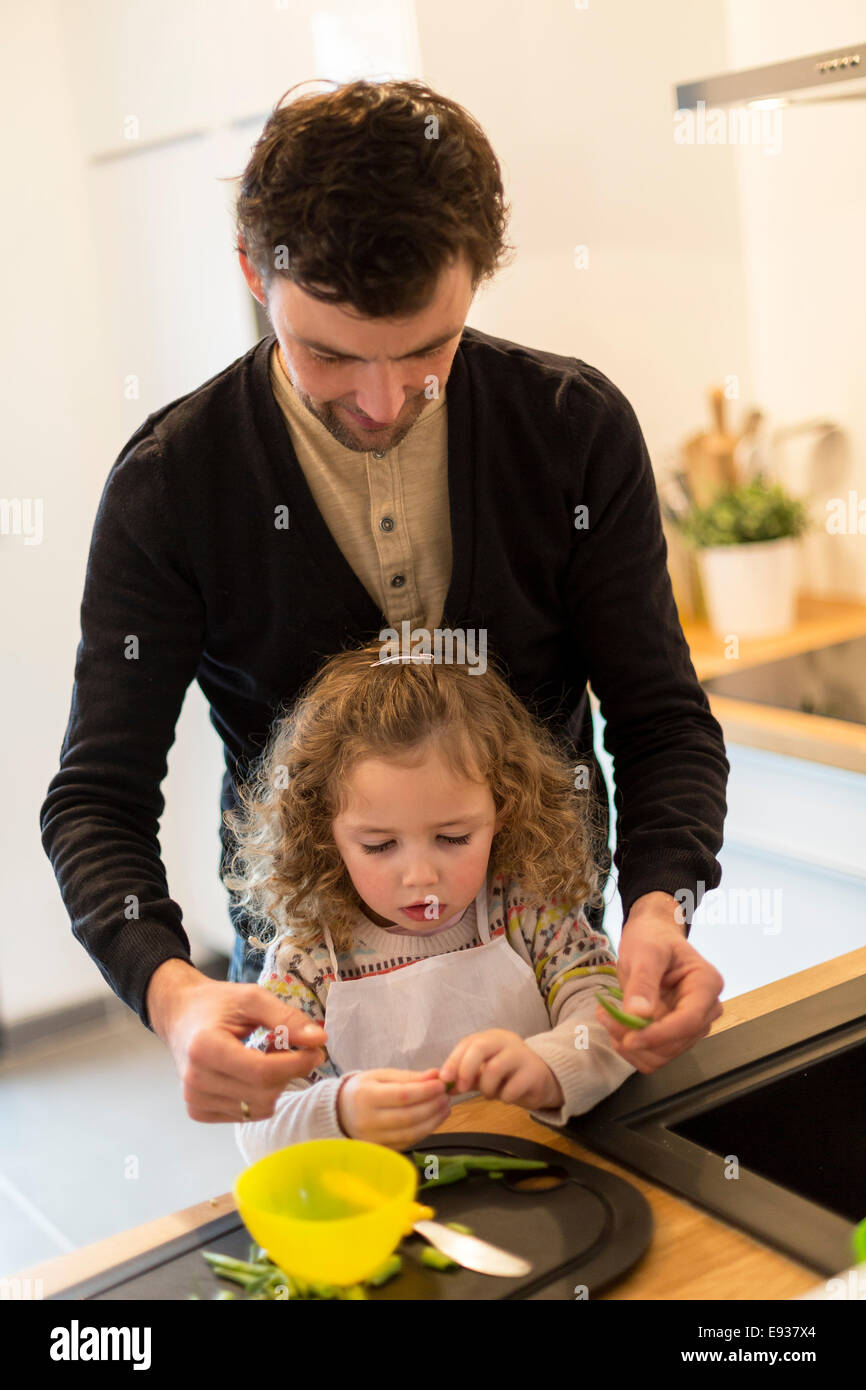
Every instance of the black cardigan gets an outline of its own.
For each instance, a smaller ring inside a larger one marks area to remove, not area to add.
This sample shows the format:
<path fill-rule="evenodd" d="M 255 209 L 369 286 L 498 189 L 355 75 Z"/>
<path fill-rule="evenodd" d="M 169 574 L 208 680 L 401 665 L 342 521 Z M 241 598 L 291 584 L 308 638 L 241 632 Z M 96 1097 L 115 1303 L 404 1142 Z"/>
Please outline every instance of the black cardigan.
<path fill-rule="evenodd" d="M 221 809 L 237 804 L 233 789 L 261 751 L 276 712 L 336 650 L 375 639 L 388 622 L 343 556 L 315 504 L 268 379 L 271 334 L 203 385 L 149 415 L 119 454 L 107 478 L 96 514 L 85 579 L 71 709 L 59 762 L 40 811 L 41 834 L 76 935 L 116 993 L 150 1026 L 144 998 L 153 970 L 172 956 L 190 960 L 180 907 L 169 895 L 157 834 L 165 802 L 160 789 L 186 688 L 196 678 L 226 751 Z M 625 916 L 639 895 L 689 889 L 694 904 L 719 881 L 728 764 L 722 733 L 695 674 L 672 595 L 654 476 L 638 420 L 627 399 L 603 373 L 578 359 L 529 348 L 465 327 L 447 382 L 448 474 L 454 564 L 440 627 L 487 629 L 488 655 L 498 656 L 513 690 L 592 771 L 595 794 L 608 806 L 594 754 L 587 681 L 602 703 L 606 747 L 615 759 L 617 840 L 614 863 Z M 289 528 L 274 527 L 275 507 L 289 506 Z"/>

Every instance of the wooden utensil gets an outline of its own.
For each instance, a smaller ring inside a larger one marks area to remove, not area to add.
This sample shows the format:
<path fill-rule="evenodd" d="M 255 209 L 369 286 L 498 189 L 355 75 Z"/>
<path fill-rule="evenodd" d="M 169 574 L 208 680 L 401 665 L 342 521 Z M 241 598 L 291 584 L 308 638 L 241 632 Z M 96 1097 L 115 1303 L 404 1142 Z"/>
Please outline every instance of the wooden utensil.
<path fill-rule="evenodd" d="M 738 485 L 739 477 L 734 455 L 740 436 L 728 431 L 725 420 L 726 402 L 723 389 L 716 386 L 708 392 L 713 425 L 709 432 L 701 432 L 688 439 L 683 446 L 684 467 L 695 503 L 700 507 L 708 505 L 719 491 Z"/>

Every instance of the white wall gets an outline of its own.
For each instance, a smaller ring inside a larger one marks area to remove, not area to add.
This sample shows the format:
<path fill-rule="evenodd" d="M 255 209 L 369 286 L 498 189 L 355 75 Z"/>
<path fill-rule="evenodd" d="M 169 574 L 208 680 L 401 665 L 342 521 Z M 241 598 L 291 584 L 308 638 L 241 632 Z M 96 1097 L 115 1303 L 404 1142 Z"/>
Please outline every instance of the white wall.
<path fill-rule="evenodd" d="M 2 693 L 3 871 L 0 944 L 0 1007 L 4 1023 L 102 989 L 101 976 L 72 938 L 56 884 L 39 839 L 39 807 L 57 763 L 69 701 L 78 630 L 78 616 L 90 530 L 102 482 L 122 440 L 117 406 L 110 388 L 106 328 L 101 311 L 100 267 L 91 256 L 91 230 L 75 100 L 69 81 L 56 5 L 36 2 L 4 20 L 4 81 L 0 84 L 6 199 L 2 228 L 2 377 L 7 386 L 1 421 L 2 496 L 42 499 L 45 532 L 41 545 L 26 546 L 20 536 L 0 535 L 0 588 L 4 639 Z"/>
<path fill-rule="evenodd" d="M 812 497 L 812 514 L 823 527 L 804 539 L 801 561 L 802 585 L 814 591 L 866 599 L 866 534 L 829 535 L 824 527 L 829 498 L 847 498 L 850 488 L 866 503 L 866 360 L 863 331 L 866 314 L 866 279 L 863 248 L 866 244 L 866 98 L 783 108 L 781 154 L 768 156 L 754 146 L 742 145 L 737 162 L 739 219 L 747 286 L 747 326 L 755 396 L 778 425 L 829 415 L 843 426 L 846 437 L 841 450 L 821 450 L 814 436 L 787 443 L 774 464 L 793 487 Z M 818 5 L 806 0 L 726 0 L 730 66 L 743 69 L 866 41 L 866 7 L 861 0 L 836 0 Z"/>
<path fill-rule="evenodd" d="M 862 108 L 798 115 L 772 174 L 741 149 L 678 147 L 672 138 L 675 83 L 852 37 L 852 4 L 829 4 L 812 18 L 807 4 L 619 0 L 579 9 L 563 0 L 439 0 L 438 4 L 214 0 L 36 0 L 8 15 L 2 100 L 7 214 L 3 224 L 4 379 L 10 386 L 2 419 L 2 496 L 44 499 L 45 537 L 38 547 L 0 535 L 4 644 L 2 775 L 4 788 L 0 1019 L 7 1023 L 108 990 L 75 940 L 39 838 L 38 811 L 57 761 L 68 713 L 87 550 L 96 506 L 111 463 L 146 413 L 198 385 L 255 340 L 251 302 L 231 251 L 230 186 L 215 180 L 239 173 L 269 108 L 292 83 L 313 77 L 409 72 L 465 104 L 486 130 L 503 163 L 519 258 L 473 306 L 469 323 L 511 339 L 581 357 L 607 373 L 632 399 L 655 461 L 704 421 L 706 387 L 733 372 L 739 375 L 744 403 L 754 398 L 783 418 L 836 410 L 862 443 L 864 405 L 853 389 L 860 361 L 855 336 L 862 313 Z M 190 688 L 170 756 L 161 839 L 172 894 L 181 904 L 195 951 L 231 940 L 224 893 L 216 878 L 220 747 L 197 687 Z M 761 240 L 765 190 L 787 240 Z M 589 247 L 589 269 L 572 268 L 577 244 Z M 808 304 L 809 332 L 786 303 Z M 781 267 L 782 281 L 767 288 L 766 263 Z M 130 375 L 140 383 L 136 399 L 123 394 Z M 865 583 L 862 559 L 846 588 Z"/>
<path fill-rule="evenodd" d="M 2 420 L 3 497 L 39 495 L 44 501 L 44 538 L 40 546 L 25 546 L 20 537 L 0 536 L 4 614 L 3 775 L 15 811 L 3 817 L 4 874 L 0 944 L 0 1018 L 7 1024 L 111 991 L 75 939 L 39 836 L 39 809 L 57 762 L 69 710 L 87 549 L 98 500 L 112 462 L 146 414 L 209 378 L 257 339 L 250 297 L 231 251 L 230 186 L 216 180 L 241 171 L 268 109 L 288 86 L 315 71 L 308 15 L 264 6 L 253 28 L 247 11 L 233 4 L 87 0 L 74 6 L 42 0 L 8 18 L 3 122 L 7 185 L 16 195 L 5 220 L 3 378 L 13 385 Z M 197 685 L 188 690 L 163 789 L 167 803 L 160 836 L 171 895 L 180 902 L 196 960 L 211 946 L 232 946 L 225 894 L 216 877 L 222 752 Z M 131 116 L 139 125 L 138 140 L 125 138 Z"/>
<path fill-rule="evenodd" d="M 666 0 L 660 6 L 629 0 L 577 9 L 572 3 L 503 4 L 501 0 L 472 0 L 470 36 L 463 0 L 445 1 L 417 9 L 426 80 L 467 107 L 481 123 L 500 158 L 513 211 L 510 239 L 518 244 L 519 257 L 474 305 L 470 322 L 500 336 L 581 358 L 608 374 L 634 404 L 654 459 L 704 423 L 706 388 L 734 370 L 750 381 L 740 225 L 736 205 L 736 151 L 714 149 L 712 162 L 673 142 L 674 84 L 727 63 L 723 0 Z M 588 269 L 573 268 L 576 245 L 588 247 Z"/>
<path fill-rule="evenodd" d="M 93 520 L 106 475 L 121 448 L 148 413 L 205 381 L 250 347 L 257 337 L 251 297 L 232 253 L 231 184 L 217 181 L 240 174 L 270 109 L 288 87 L 311 77 L 332 75 L 360 56 L 384 75 L 417 72 L 417 34 L 411 0 L 382 0 L 359 15 L 351 0 L 285 0 L 251 5 L 235 0 L 35 0 L 7 20 L 2 108 L 9 212 L 5 222 L 3 376 L 12 386 L 0 424 L 3 466 L 0 496 L 43 499 L 44 533 L 41 545 L 25 545 L 22 536 L 0 536 L 4 647 L 2 774 L 8 797 L 3 821 L 0 956 L 0 1020 L 5 1025 L 112 992 L 75 938 L 39 836 L 39 808 L 55 770 L 69 712 L 83 581 Z M 169 758 L 160 839 L 171 895 L 181 904 L 195 961 L 213 947 L 230 951 L 233 937 L 217 869 L 222 748 L 197 685 L 188 691 Z"/>

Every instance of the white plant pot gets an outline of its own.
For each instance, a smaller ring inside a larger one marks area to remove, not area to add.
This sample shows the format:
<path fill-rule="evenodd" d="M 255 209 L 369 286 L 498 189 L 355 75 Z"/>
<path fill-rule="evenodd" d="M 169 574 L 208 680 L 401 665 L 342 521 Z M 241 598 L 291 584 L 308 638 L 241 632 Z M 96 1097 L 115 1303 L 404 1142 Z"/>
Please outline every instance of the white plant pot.
<path fill-rule="evenodd" d="M 790 630 L 796 622 L 798 538 L 784 538 L 776 540 L 705 548 L 698 551 L 697 556 L 709 622 L 715 632 L 722 636 L 760 637 L 774 635 Z"/>

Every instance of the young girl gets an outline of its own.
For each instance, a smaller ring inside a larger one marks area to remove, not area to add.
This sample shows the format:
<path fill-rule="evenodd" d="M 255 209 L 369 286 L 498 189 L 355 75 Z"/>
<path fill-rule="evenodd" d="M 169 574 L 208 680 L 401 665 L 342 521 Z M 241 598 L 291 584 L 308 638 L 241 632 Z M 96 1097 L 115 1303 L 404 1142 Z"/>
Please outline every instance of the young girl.
<path fill-rule="evenodd" d="M 616 957 L 605 934 L 593 930 L 582 908 L 603 902 L 591 844 L 601 822 L 565 753 L 488 660 L 486 671 L 428 657 L 382 658 L 375 644 L 333 656 L 275 723 L 248 786 L 239 788 L 242 807 L 224 814 L 237 845 L 224 881 L 260 933 L 249 940 L 267 953 L 259 983 L 325 1026 L 325 1062 L 284 1089 L 270 1118 L 236 1124 L 237 1141 L 247 1163 L 300 1140 L 347 1136 L 405 1149 L 438 1127 L 454 1102 L 480 1094 L 523 1106 L 537 1119 L 559 1127 L 616 1090 L 635 1069 L 613 1049 L 608 1032 L 595 1018 L 597 988 L 611 979 Z M 260 1027 L 246 1041 L 264 1051 L 286 1043 Z"/>

